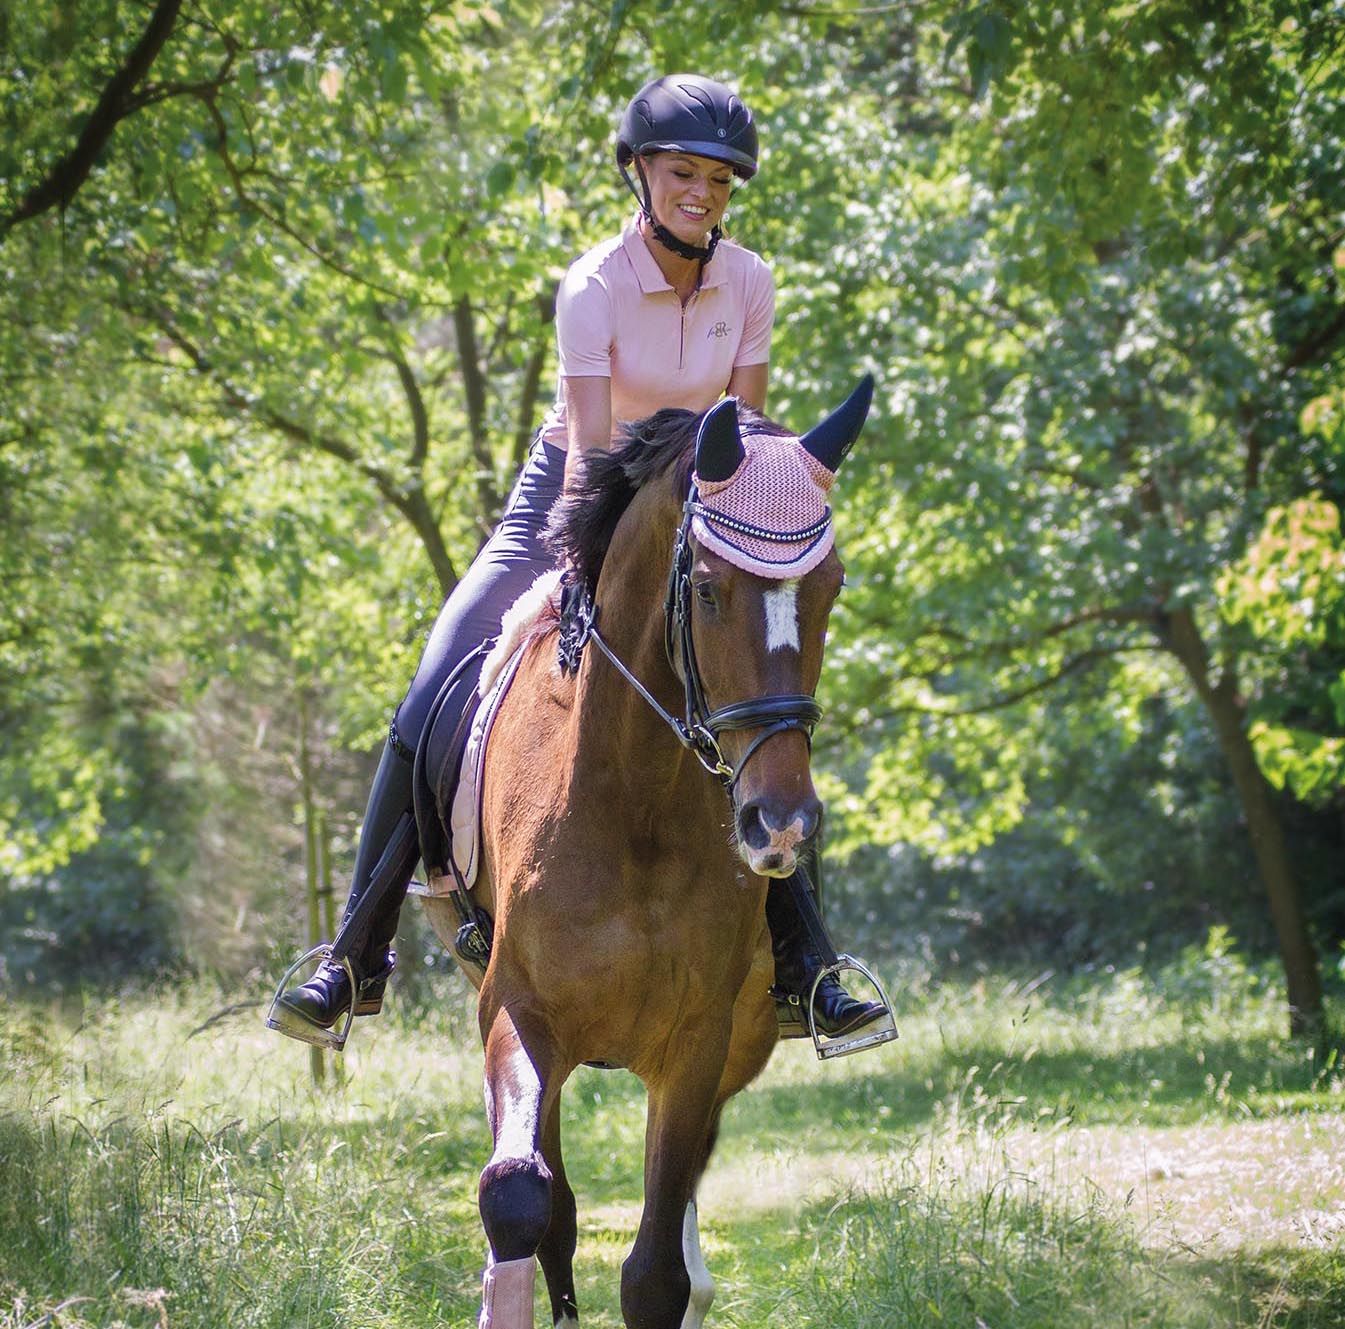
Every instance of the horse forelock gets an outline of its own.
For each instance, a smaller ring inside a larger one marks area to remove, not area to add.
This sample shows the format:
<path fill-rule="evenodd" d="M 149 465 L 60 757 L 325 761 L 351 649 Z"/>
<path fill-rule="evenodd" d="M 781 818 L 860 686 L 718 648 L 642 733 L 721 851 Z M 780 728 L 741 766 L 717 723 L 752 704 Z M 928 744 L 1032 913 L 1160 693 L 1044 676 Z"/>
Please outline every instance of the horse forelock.
<path fill-rule="evenodd" d="M 703 414 L 679 408 L 665 408 L 642 420 L 622 425 L 617 441 L 609 452 L 596 449 L 585 452 L 580 478 L 571 491 L 553 510 L 545 540 L 561 562 L 574 569 L 590 592 L 595 594 L 599 577 L 618 525 L 638 493 L 656 482 L 666 481 L 669 499 L 679 507 L 690 492 L 697 432 Z M 793 438 L 792 432 L 749 407 L 740 407 L 739 415 L 744 433 Z"/>

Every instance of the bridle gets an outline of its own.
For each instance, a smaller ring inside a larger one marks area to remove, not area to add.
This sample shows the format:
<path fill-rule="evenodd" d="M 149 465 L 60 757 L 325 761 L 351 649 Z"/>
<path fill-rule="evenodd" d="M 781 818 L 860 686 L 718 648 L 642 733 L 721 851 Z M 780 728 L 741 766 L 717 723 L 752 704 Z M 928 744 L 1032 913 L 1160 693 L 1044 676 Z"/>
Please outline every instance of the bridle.
<path fill-rule="evenodd" d="M 782 694 L 742 700 L 711 710 L 697 660 L 692 629 L 692 562 L 691 524 L 694 517 L 725 523 L 725 517 L 704 507 L 694 483 L 684 506 L 670 567 L 664 609 L 665 650 L 670 665 L 684 687 L 684 718 L 679 719 L 666 710 L 611 649 L 596 628 L 596 607 L 590 606 L 577 646 L 590 636 L 603 654 L 674 732 L 680 743 L 694 754 L 704 768 L 721 780 L 731 798 L 747 764 L 767 740 L 782 732 L 801 731 L 810 747 L 812 732 L 823 712 L 813 696 L 806 694 Z M 737 533 L 773 543 L 790 544 L 818 537 L 832 518 L 829 508 L 820 520 L 802 531 L 778 532 L 733 519 L 732 526 Z M 724 755 L 719 740 L 723 732 L 761 728 L 735 767 Z"/>

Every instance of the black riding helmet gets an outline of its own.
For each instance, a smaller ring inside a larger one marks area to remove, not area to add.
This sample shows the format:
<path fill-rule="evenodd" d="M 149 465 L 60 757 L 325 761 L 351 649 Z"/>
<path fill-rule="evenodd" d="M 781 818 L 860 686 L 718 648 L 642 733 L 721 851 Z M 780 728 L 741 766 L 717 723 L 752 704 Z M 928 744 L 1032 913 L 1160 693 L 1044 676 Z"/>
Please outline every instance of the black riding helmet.
<path fill-rule="evenodd" d="M 758 137 L 751 113 L 733 91 L 721 83 L 693 74 L 674 74 L 654 80 L 643 86 L 627 106 L 617 130 L 616 156 L 618 167 L 660 242 L 682 256 L 708 262 L 721 236 L 717 225 L 711 232 L 709 244 L 703 249 L 687 244 L 676 237 L 653 216 L 650 193 L 640 157 L 654 152 L 676 151 L 726 162 L 741 179 L 750 179 L 757 171 Z M 633 161 L 642 187 L 637 190 L 628 173 Z"/>

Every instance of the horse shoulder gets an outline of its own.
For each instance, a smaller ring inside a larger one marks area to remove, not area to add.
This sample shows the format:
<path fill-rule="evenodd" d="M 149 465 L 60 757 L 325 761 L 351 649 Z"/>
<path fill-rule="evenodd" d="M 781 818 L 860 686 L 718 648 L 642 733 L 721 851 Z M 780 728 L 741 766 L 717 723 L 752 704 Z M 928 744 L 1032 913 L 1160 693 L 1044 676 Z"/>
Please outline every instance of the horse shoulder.
<path fill-rule="evenodd" d="M 563 675 L 556 664 L 556 637 L 551 633 L 534 639 L 527 647 L 492 729 L 484 765 L 483 816 L 486 858 L 496 888 L 517 881 L 524 866 L 535 861 L 565 813 L 565 772 L 573 749 L 574 677 Z"/>

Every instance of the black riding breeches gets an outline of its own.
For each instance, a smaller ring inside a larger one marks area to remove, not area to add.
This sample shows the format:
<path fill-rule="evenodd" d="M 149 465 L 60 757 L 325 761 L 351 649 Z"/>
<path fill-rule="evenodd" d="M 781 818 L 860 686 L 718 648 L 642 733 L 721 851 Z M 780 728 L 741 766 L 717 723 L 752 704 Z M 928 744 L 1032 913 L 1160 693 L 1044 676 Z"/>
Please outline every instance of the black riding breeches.
<path fill-rule="evenodd" d="M 414 677 L 394 719 L 399 740 L 413 750 L 419 742 L 430 710 L 441 687 L 454 668 L 485 641 L 498 635 L 504 613 L 539 577 L 554 566 L 554 559 L 540 539 L 563 485 L 566 452 L 537 439 L 507 502 L 501 521 L 444 604 L 429 637 Z M 481 660 L 468 667 L 479 673 Z"/>

